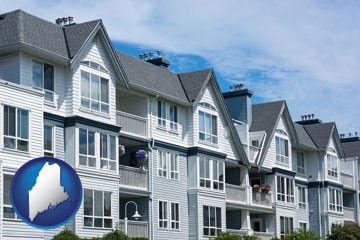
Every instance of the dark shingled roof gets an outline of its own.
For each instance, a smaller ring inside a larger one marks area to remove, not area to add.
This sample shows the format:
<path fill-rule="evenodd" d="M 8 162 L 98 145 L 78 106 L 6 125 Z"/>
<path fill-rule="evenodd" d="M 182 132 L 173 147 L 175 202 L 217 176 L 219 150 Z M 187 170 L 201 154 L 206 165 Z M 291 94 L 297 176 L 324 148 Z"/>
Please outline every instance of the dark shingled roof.
<path fill-rule="evenodd" d="M 100 20 L 97 20 L 80 24 L 76 24 L 62 27 L 50 22 L 27 13 L 21 10 L 18 10 L 4 14 L 4 19 L 0 21 L 0 32 L 2 33 L 0 36 L 0 47 L 6 47 L 19 44 L 24 44 L 67 58 L 71 58 L 75 56 Z"/>
<path fill-rule="evenodd" d="M 203 87 L 204 83 L 207 79 L 212 70 L 213 69 L 205 69 L 203 70 L 179 74 L 179 77 L 182 83 L 187 94 L 188 98 L 190 102 L 194 102 L 199 94 L 202 87 Z"/>
<path fill-rule="evenodd" d="M 348 142 L 342 143 L 342 144 L 346 157 L 349 158 L 357 157 L 360 158 L 360 141 L 354 141 L 352 142 Z"/>
<path fill-rule="evenodd" d="M 300 146 L 301 145 L 315 149 L 317 149 L 316 145 L 315 144 L 310 137 L 304 128 L 304 126 L 296 123 L 294 123 L 294 125 L 298 138 Z"/>
<path fill-rule="evenodd" d="M 332 137 L 333 130 L 335 126 L 335 123 L 331 122 L 329 123 L 314 124 L 308 125 L 304 125 L 304 128 L 311 138 L 315 144 L 319 149 L 323 149 L 327 148 L 329 142 L 331 137 Z"/>

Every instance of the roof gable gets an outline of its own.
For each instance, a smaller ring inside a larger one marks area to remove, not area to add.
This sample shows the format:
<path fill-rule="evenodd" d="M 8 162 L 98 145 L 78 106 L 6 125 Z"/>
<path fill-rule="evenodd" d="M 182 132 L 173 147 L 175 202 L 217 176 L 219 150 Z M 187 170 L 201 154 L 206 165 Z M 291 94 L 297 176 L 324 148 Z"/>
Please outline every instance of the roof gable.
<path fill-rule="evenodd" d="M 308 149 L 316 150 L 317 148 L 317 147 L 304 128 L 304 126 L 296 123 L 294 123 L 294 126 L 298 137 L 299 143 L 299 147 L 305 148 Z"/>
<path fill-rule="evenodd" d="M 200 95 L 201 91 L 208 81 L 211 75 L 211 69 L 205 69 L 203 70 L 190 72 L 186 73 L 182 73 L 178 75 L 181 82 L 183 86 L 189 101 L 190 102 L 195 102 L 199 95 Z"/>
<path fill-rule="evenodd" d="M 360 158 L 360 142 L 359 140 L 357 141 L 347 142 L 343 142 L 342 145 L 347 159 L 348 158 Z"/>

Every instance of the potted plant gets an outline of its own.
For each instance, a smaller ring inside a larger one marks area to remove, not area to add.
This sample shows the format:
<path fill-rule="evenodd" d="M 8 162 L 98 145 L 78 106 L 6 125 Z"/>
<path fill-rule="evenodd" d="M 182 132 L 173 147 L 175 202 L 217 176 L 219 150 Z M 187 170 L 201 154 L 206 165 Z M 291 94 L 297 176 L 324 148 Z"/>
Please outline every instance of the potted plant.
<path fill-rule="evenodd" d="M 264 193 L 268 193 L 271 189 L 270 185 L 266 184 L 265 185 L 261 185 L 260 187 L 262 192 Z"/>
<path fill-rule="evenodd" d="M 125 147 L 124 145 L 119 145 L 118 147 L 119 157 L 123 156 L 126 152 Z"/>
<path fill-rule="evenodd" d="M 144 169 L 145 167 L 146 162 L 148 158 L 148 153 L 144 150 L 138 150 L 135 154 L 135 158 L 137 162 L 137 166 L 140 168 Z"/>
<path fill-rule="evenodd" d="M 253 191 L 258 192 L 260 189 L 260 185 L 256 184 L 254 185 L 253 185 L 252 189 L 253 187 Z"/>

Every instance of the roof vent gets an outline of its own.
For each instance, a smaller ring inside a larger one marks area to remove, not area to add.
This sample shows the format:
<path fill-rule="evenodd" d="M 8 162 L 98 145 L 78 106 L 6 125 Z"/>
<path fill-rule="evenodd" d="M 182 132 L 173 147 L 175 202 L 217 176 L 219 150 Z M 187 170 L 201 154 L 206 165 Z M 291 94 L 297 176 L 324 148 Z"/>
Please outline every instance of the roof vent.
<path fill-rule="evenodd" d="M 72 25 L 76 24 L 72 21 L 74 21 L 74 18 L 71 16 L 67 17 L 57 18 L 55 21 L 55 23 L 59 26 L 66 26 Z"/>
<path fill-rule="evenodd" d="M 232 90 L 238 91 L 243 89 L 244 85 L 243 83 L 237 83 L 239 84 L 230 85 L 230 91 L 234 91 Z"/>
<path fill-rule="evenodd" d="M 139 57 L 142 61 L 144 58 L 144 54 L 139 54 Z"/>
<path fill-rule="evenodd" d="M 154 52 L 150 51 L 149 54 L 149 59 L 147 58 L 148 54 L 146 53 L 144 53 L 145 58 L 143 59 L 146 61 L 162 68 L 166 68 L 165 69 L 170 65 L 170 61 L 162 57 L 162 52 L 161 50 L 157 50 L 157 58 L 154 58 Z"/>
<path fill-rule="evenodd" d="M 295 122 L 301 125 L 303 125 L 318 124 L 323 122 L 319 119 L 315 119 L 315 114 L 311 113 L 312 114 L 307 114 L 301 115 L 301 121 L 300 121 Z"/>

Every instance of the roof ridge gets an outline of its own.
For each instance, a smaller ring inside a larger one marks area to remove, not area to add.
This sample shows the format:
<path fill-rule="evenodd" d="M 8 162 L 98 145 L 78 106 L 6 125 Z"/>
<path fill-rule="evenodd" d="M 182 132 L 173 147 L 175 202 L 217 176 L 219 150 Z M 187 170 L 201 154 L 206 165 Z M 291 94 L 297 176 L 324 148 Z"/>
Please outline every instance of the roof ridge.
<path fill-rule="evenodd" d="M 178 75 L 187 74 L 198 72 L 205 71 L 210 71 L 214 68 L 209 67 L 211 68 L 199 69 L 201 70 L 195 70 L 187 72 L 178 73 Z"/>
<path fill-rule="evenodd" d="M 281 103 L 279 102 L 283 103 L 286 103 L 286 100 L 277 100 L 275 101 L 267 102 L 254 104 L 251 106 L 264 105 L 268 104 Z"/>

